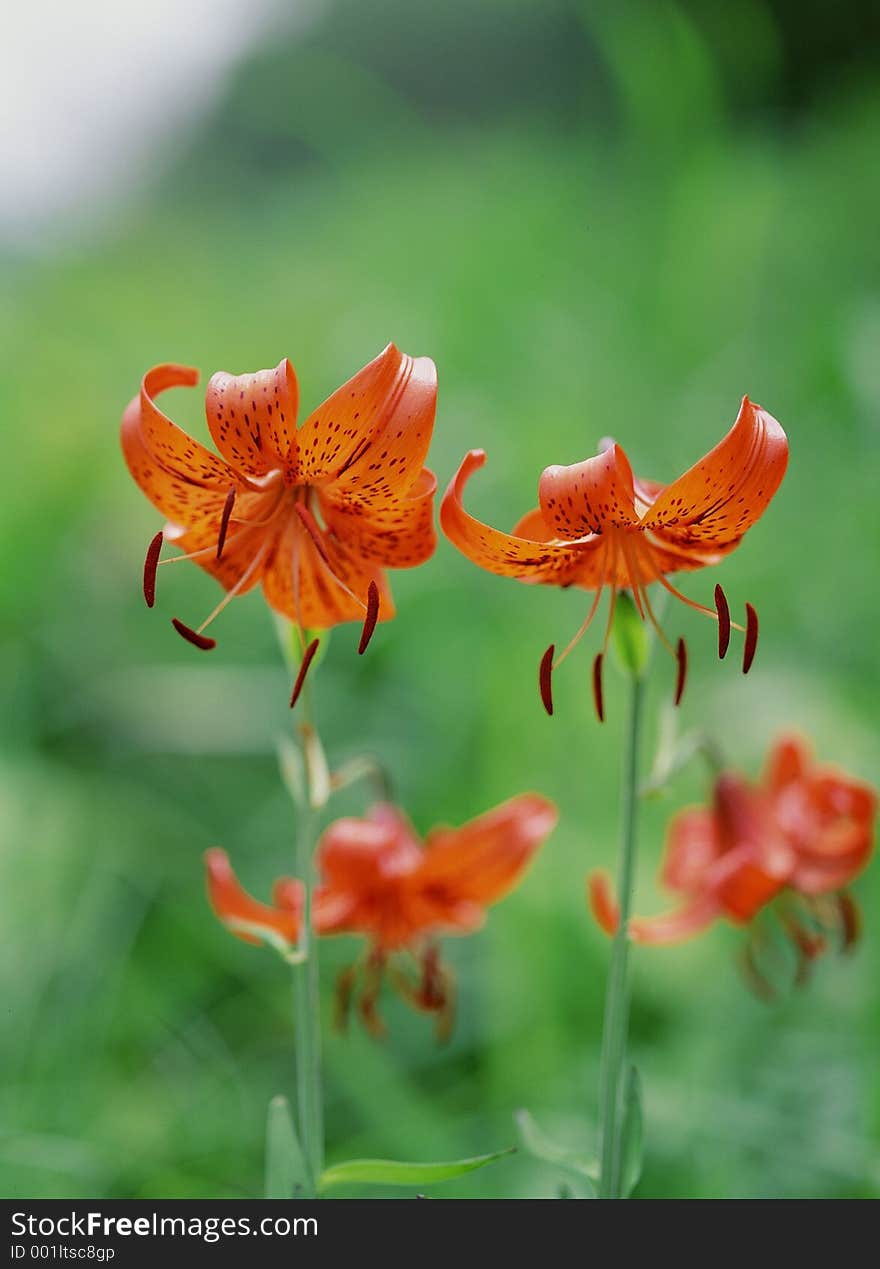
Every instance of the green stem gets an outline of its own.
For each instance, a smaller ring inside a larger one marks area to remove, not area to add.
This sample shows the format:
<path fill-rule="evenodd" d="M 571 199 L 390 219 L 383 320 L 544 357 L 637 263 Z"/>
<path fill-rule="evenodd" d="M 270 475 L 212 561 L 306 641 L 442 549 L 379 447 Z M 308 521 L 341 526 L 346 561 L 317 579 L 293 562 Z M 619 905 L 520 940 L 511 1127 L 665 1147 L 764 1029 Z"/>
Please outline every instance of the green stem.
<path fill-rule="evenodd" d="M 638 756 L 645 680 L 638 674 L 633 672 L 630 676 L 630 697 L 622 776 L 621 801 L 621 836 L 618 875 L 619 922 L 613 941 L 605 1005 L 600 1076 L 600 1198 L 618 1198 L 621 1186 L 622 1076 L 626 1057 L 629 1010 L 628 964 L 629 954 L 628 924 L 631 910 L 636 868 L 636 853 Z"/>
<path fill-rule="evenodd" d="M 298 828 L 296 844 L 296 875 L 304 882 L 305 898 L 301 947 L 306 953 L 304 961 L 293 968 L 296 1081 L 297 1089 L 298 1124 L 302 1147 L 314 1194 L 323 1169 L 324 1140 L 321 1059 L 320 1002 L 317 939 L 312 936 L 311 915 L 313 888 L 313 839 L 316 815 L 309 809 L 303 815 Z"/>

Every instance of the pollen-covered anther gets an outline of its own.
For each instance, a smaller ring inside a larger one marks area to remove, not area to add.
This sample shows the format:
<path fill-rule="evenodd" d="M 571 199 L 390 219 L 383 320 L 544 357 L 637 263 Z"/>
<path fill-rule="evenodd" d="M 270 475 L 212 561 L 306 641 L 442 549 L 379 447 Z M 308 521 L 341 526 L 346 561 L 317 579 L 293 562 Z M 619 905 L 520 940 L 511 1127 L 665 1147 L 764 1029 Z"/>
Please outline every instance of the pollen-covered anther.
<path fill-rule="evenodd" d="M 757 613 L 751 604 L 746 603 L 746 628 L 744 644 L 742 668 L 743 674 L 747 674 L 752 666 L 757 646 L 759 629 Z"/>
<path fill-rule="evenodd" d="M 220 561 L 226 539 L 229 524 L 236 497 L 236 489 L 233 485 L 228 492 L 222 509 L 216 554 L 216 559 Z"/>
<path fill-rule="evenodd" d="M 675 652 L 677 667 L 677 672 L 674 699 L 674 704 L 677 708 L 680 703 L 684 693 L 687 676 L 688 663 L 687 648 L 684 639 L 680 637 L 677 642 Z"/>
<path fill-rule="evenodd" d="M 729 646 L 731 630 L 731 622 L 728 602 L 725 594 L 720 584 L 716 584 L 714 592 L 714 599 L 718 620 L 718 654 L 720 661 L 725 658 Z"/>
<path fill-rule="evenodd" d="M 290 702 L 290 709 L 294 708 L 303 689 L 310 666 L 318 650 L 320 639 L 315 637 L 305 649 L 299 669 L 292 691 Z"/>
<path fill-rule="evenodd" d="M 555 644 L 551 644 L 545 651 L 541 659 L 539 667 L 539 689 L 542 702 L 548 716 L 553 716 L 552 680 L 553 660 L 555 652 Z"/>
<path fill-rule="evenodd" d="M 216 647 L 216 640 L 210 637 L 204 635 L 188 626 L 177 618 L 175 616 L 172 620 L 172 625 L 181 637 L 185 640 L 201 650 L 210 650 Z"/>
<path fill-rule="evenodd" d="M 150 542 L 146 554 L 143 573 L 143 593 L 148 608 L 153 608 L 155 603 L 157 569 L 164 539 L 164 532 L 160 530 Z"/>
<path fill-rule="evenodd" d="M 366 614 L 358 647 L 358 654 L 363 655 L 368 647 L 378 620 L 380 599 L 378 587 L 375 580 L 371 579 L 368 590 Z"/>
<path fill-rule="evenodd" d="M 604 655 L 601 651 L 595 657 L 592 669 L 592 684 L 595 710 L 599 721 L 604 723 L 603 669 Z"/>

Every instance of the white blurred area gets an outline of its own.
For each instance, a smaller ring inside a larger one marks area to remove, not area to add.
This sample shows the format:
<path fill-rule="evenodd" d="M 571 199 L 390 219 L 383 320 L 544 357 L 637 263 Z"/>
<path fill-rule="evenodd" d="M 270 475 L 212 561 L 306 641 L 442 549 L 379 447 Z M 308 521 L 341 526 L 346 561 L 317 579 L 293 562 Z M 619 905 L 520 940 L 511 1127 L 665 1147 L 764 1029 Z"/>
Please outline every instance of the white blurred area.
<path fill-rule="evenodd" d="M 0 32 L 0 249 L 40 250 L 75 238 L 88 226 L 105 219 L 120 199 L 155 176 L 153 165 L 169 136 L 184 136 L 203 112 L 211 107 L 234 65 L 278 29 L 300 24 L 315 10 L 313 0 L 6 0 Z"/>

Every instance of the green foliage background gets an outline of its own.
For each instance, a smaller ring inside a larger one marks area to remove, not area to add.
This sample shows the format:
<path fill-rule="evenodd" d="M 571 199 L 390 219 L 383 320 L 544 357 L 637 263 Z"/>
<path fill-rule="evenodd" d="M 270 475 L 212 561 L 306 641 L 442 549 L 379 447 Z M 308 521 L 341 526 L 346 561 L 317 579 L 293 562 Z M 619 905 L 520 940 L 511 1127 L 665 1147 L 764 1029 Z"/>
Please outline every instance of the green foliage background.
<path fill-rule="evenodd" d="M 856 40 L 816 31 L 781 4 L 376 3 L 331 5 L 298 40 L 280 41 L 239 69 L 216 116 L 176 144 L 126 208 L 109 213 L 89 244 L 37 259 L 7 259 L 0 323 L 0 402 L 3 433 L 0 871 L 3 1084 L 0 1099 L 1 1192 L 29 1196 L 249 1196 L 261 1193 L 266 1103 L 292 1086 L 289 981 L 279 961 L 226 936 L 205 906 L 200 854 L 222 842 L 256 894 L 290 867 L 295 826 L 272 756 L 288 689 L 269 619 L 255 595 L 224 615 L 217 652 L 203 659 L 173 635 L 167 617 L 197 620 L 215 602 L 216 584 L 193 568 L 163 572 L 157 611 L 145 611 L 138 583 L 144 547 L 158 520 L 126 474 L 118 448 L 117 422 L 144 369 L 162 359 L 241 372 L 293 358 L 307 409 L 391 340 L 439 363 L 440 403 L 431 462 L 443 485 L 469 446 L 489 451 L 469 504 L 492 523 L 511 524 L 531 505 L 542 466 L 580 460 L 609 432 L 624 443 L 638 472 L 667 481 L 717 441 L 746 391 L 778 416 L 791 437 L 790 474 L 769 512 L 719 574 L 734 605 L 752 600 L 763 616 L 762 647 L 750 678 L 715 660 L 710 624 L 676 605 L 667 625 L 689 639 L 693 667 L 681 721 L 712 730 L 730 760 L 755 773 L 770 738 L 792 726 L 812 736 L 820 754 L 867 778 L 877 774 L 878 366 L 879 77 Z M 613 857 L 622 685 L 609 678 L 604 729 L 591 716 L 588 648 L 557 676 L 557 717 L 543 716 L 534 685 L 539 652 L 580 623 L 584 596 L 520 586 L 482 574 L 443 541 L 429 566 L 393 578 L 399 614 L 358 660 L 355 628 L 336 631 L 316 682 L 321 730 L 335 760 L 369 749 L 387 763 L 417 826 L 460 821 L 527 787 L 557 799 L 562 823 L 523 885 L 473 938 L 446 944 L 460 981 L 460 1015 L 452 1044 L 435 1049 L 427 1021 L 388 998 L 389 1041 L 326 1032 L 329 1161 L 360 1154 L 428 1159 L 481 1153 L 513 1142 L 513 1111 L 526 1105 L 546 1130 L 575 1146 L 592 1136 L 606 944 L 584 912 L 583 874 Z M 642 1196 L 878 1196 L 878 870 L 856 888 L 866 915 L 864 942 L 851 962 L 828 958 L 807 988 L 769 1008 L 748 995 L 733 962 L 741 935 L 725 927 L 679 949 L 637 953 L 633 1043 L 646 1088 L 647 1153 Z M 519 1155 L 436 1191 L 436 1195 L 554 1195 L 564 1177 Z M 638 908 L 663 904 L 653 879 L 668 814 L 703 791 L 698 768 L 645 810 Z M 356 954 L 355 942 L 323 945 L 328 1018 L 333 974 Z M 201 393 L 176 393 L 168 406 L 184 424 L 200 429 Z M 649 742 L 674 672 L 661 657 L 654 677 Z M 684 588 L 705 602 L 713 579 L 694 575 Z"/>

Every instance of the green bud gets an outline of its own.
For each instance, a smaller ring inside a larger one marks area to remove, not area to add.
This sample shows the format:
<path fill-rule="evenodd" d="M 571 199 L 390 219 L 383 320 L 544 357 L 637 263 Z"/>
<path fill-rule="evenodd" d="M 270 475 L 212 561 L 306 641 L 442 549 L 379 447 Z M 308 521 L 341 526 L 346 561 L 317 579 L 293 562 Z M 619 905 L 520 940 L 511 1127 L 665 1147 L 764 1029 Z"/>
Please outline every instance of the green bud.
<path fill-rule="evenodd" d="M 627 592 L 620 592 L 617 597 L 612 630 L 612 643 L 616 659 L 623 672 L 636 678 L 641 677 L 647 666 L 650 647 L 648 632 L 631 595 Z"/>

